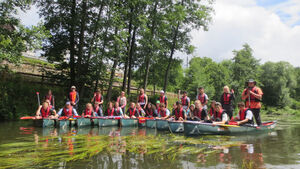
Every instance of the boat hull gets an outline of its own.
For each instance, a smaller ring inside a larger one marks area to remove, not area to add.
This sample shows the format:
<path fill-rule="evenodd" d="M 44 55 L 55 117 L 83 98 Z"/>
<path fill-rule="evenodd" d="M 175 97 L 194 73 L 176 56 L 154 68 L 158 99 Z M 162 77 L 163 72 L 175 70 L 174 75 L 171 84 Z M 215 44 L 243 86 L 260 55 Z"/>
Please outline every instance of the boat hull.
<path fill-rule="evenodd" d="M 80 127 L 87 126 L 91 126 L 91 119 L 89 118 L 78 118 L 77 121 L 77 126 Z"/>
<path fill-rule="evenodd" d="M 146 120 L 146 127 L 148 128 L 155 129 L 156 127 L 156 120 L 154 119 L 150 119 Z"/>
<path fill-rule="evenodd" d="M 183 133 L 184 131 L 184 127 L 183 122 L 169 121 L 168 124 L 169 124 L 169 128 L 170 132 L 175 133 Z"/>
<path fill-rule="evenodd" d="M 118 126 L 119 122 L 119 120 L 117 119 L 98 119 L 99 123 L 98 122 L 99 127 L 103 127 L 114 126 Z"/>
<path fill-rule="evenodd" d="M 37 127 L 54 127 L 55 123 L 55 119 L 34 119 L 33 121 L 33 125 Z"/>
<path fill-rule="evenodd" d="M 167 120 L 163 120 L 157 119 L 156 122 L 156 129 L 159 130 L 169 130 L 169 125 Z"/>
<path fill-rule="evenodd" d="M 138 119 L 120 119 L 120 123 L 122 127 L 133 127 L 138 126 Z"/>

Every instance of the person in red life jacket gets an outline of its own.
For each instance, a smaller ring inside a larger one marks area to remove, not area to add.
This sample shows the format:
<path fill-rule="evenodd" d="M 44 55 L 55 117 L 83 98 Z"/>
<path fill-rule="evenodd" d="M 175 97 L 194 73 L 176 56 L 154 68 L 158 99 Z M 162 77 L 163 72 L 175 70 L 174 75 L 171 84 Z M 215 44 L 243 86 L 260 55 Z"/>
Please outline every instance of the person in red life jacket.
<path fill-rule="evenodd" d="M 166 107 L 164 103 L 160 103 L 158 114 L 158 117 L 155 118 L 159 119 L 163 119 L 164 120 L 170 117 L 170 112 Z"/>
<path fill-rule="evenodd" d="M 51 105 L 50 100 L 47 99 L 43 102 L 47 102 L 50 108 L 50 109 L 54 110 L 54 107 Z"/>
<path fill-rule="evenodd" d="M 123 113 L 125 113 L 125 109 L 127 104 L 127 100 L 125 94 L 124 90 L 123 92 L 122 90 L 121 94 L 117 99 L 117 101 L 122 109 Z"/>
<path fill-rule="evenodd" d="M 57 117 L 56 111 L 55 110 L 50 108 L 50 106 L 48 102 L 43 102 L 42 105 L 39 106 L 36 112 L 36 117 L 37 119 L 46 118 L 53 118 Z"/>
<path fill-rule="evenodd" d="M 145 117 L 145 112 L 142 108 L 138 102 L 136 105 L 136 107 L 138 111 L 140 116 Z M 147 107 L 147 106 L 146 105 L 146 107 Z"/>
<path fill-rule="evenodd" d="M 163 103 L 167 106 L 165 107 L 168 107 L 168 101 L 167 96 L 166 96 L 164 91 L 162 89 L 160 92 L 160 97 L 157 99 L 161 102 L 159 103 Z"/>
<path fill-rule="evenodd" d="M 224 124 L 228 123 L 228 119 L 229 121 L 227 113 L 222 109 L 222 107 L 221 103 L 217 102 L 216 101 L 215 107 L 215 111 L 216 111 L 212 118 L 214 122 L 212 123 L 215 124 Z"/>
<path fill-rule="evenodd" d="M 253 119 L 253 114 L 251 110 L 251 109 L 245 107 L 245 104 L 243 102 L 239 102 L 241 103 L 238 103 L 239 112 L 237 116 L 234 120 L 237 121 L 237 125 L 252 125 L 254 124 Z"/>
<path fill-rule="evenodd" d="M 101 108 L 97 102 L 95 102 L 94 105 L 93 110 L 94 108 L 95 116 L 99 116 L 101 117 L 105 116 L 103 114 L 102 106 Z"/>
<path fill-rule="evenodd" d="M 136 118 L 140 116 L 137 108 L 136 107 L 134 102 L 132 102 L 131 101 L 130 106 L 127 111 L 126 113 L 126 117 L 129 118 Z"/>
<path fill-rule="evenodd" d="M 101 90 L 99 89 L 98 88 L 94 94 L 93 98 L 91 100 L 92 104 L 94 101 L 94 103 L 98 103 L 100 105 L 98 106 L 102 108 L 103 106 L 103 101 L 104 103 L 103 96 L 101 93 Z"/>
<path fill-rule="evenodd" d="M 115 102 L 114 107 L 115 110 L 114 111 L 116 116 L 123 116 L 123 111 L 121 107 L 119 106 L 119 102 Z"/>
<path fill-rule="evenodd" d="M 156 102 L 155 113 L 157 115 L 157 117 L 160 111 L 160 101 L 158 99 Z"/>
<path fill-rule="evenodd" d="M 242 100 L 244 100 L 246 104 L 245 104 L 247 108 L 250 108 L 253 114 L 256 121 L 257 125 L 261 125 L 261 121 L 260 114 L 261 105 L 260 101 L 262 100 L 263 93 L 261 89 L 260 88 L 256 86 L 256 81 L 255 81 L 252 79 L 251 79 L 247 82 L 248 88 L 244 89 L 243 93 L 242 94 Z"/>
<path fill-rule="evenodd" d="M 203 87 L 199 87 L 198 89 L 199 93 L 196 97 L 196 100 L 200 100 L 201 103 L 203 108 L 207 110 L 207 105 L 209 98 L 208 97 L 204 92 L 204 88 Z"/>
<path fill-rule="evenodd" d="M 232 88 L 231 93 L 229 88 L 228 86 L 224 86 L 223 91 L 224 91 L 220 99 L 221 105 L 222 103 L 222 108 L 225 110 L 229 117 L 229 119 L 232 119 L 233 113 L 233 102 L 235 98 L 234 94 L 234 90 Z"/>
<path fill-rule="evenodd" d="M 76 90 L 76 88 L 77 87 L 73 86 L 72 85 L 71 90 L 68 95 L 68 100 L 71 104 L 72 107 L 76 109 L 77 109 L 78 104 L 79 100 L 79 94 Z"/>
<path fill-rule="evenodd" d="M 192 120 L 193 115 L 192 114 L 195 108 L 195 105 L 193 104 L 191 104 L 187 111 L 187 118 L 188 120 Z"/>
<path fill-rule="evenodd" d="M 181 99 L 178 100 L 181 100 L 182 105 L 185 110 L 189 109 L 190 105 L 190 99 L 187 95 L 187 93 L 185 90 L 183 93 L 183 97 L 182 95 Z"/>
<path fill-rule="evenodd" d="M 209 120 L 210 120 L 210 119 L 208 115 L 206 110 L 204 109 L 203 108 L 200 101 L 198 100 L 196 100 L 195 103 L 195 108 L 192 112 L 192 120 L 196 121 L 200 121 L 203 120 L 201 121 L 207 120 L 205 121 Z"/>
<path fill-rule="evenodd" d="M 146 107 L 145 113 L 145 117 L 157 117 L 156 113 L 155 112 L 155 106 L 150 103 L 148 103 Z"/>
<path fill-rule="evenodd" d="M 65 106 L 63 107 L 65 108 L 61 108 L 58 113 L 59 116 L 65 116 L 69 117 L 74 116 L 78 116 L 78 114 L 75 108 L 72 107 L 70 102 L 66 102 Z"/>
<path fill-rule="evenodd" d="M 208 113 L 208 114 L 211 118 L 215 113 L 215 107 L 216 101 L 214 100 L 212 100 L 210 105 L 210 109 Z"/>
<path fill-rule="evenodd" d="M 182 121 L 186 120 L 187 116 L 186 118 L 186 111 L 183 107 L 181 101 L 177 101 L 176 103 L 177 107 L 173 112 L 173 117 L 174 117 L 176 121 Z"/>
<path fill-rule="evenodd" d="M 91 103 L 87 103 L 86 106 L 86 107 L 82 114 L 82 117 L 95 117 L 96 116 L 92 105 Z"/>
<path fill-rule="evenodd" d="M 115 116 L 115 110 L 113 106 L 113 103 L 112 102 L 108 102 L 107 107 L 107 109 L 105 113 L 105 116 Z"/>
<path fill-rule="evenodd" d="M 139 103 L 142 108 L 145 109 L 147 104 L 148 104 L 148 98 L 144 91 L 144 89 L 140 89 L 140 92 L 137 98 L 137 103 Z"/>
<path fill-rule="evenodd" d="M 51 105 L 54 110 L 55 106 L 55 102 L 54 95 L 53 95 L 51 90 L 49 90 L 47 94 L 48 95 L 45 95 L 44 99 L 47 100 L 49 100 L 49 104 Z"/>

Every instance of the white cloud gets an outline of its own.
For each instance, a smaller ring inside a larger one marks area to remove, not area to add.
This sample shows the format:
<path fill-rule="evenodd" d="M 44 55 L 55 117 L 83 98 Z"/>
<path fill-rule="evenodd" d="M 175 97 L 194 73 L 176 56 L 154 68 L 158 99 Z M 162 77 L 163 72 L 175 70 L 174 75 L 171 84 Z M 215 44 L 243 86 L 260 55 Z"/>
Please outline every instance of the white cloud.
<path fill-rule="evenodd" d="M 220 61 L 224 59 L 229 59 L 233 57 L 232 51 L 235 50 L 241 49 L 244 43 L 248 43 L 254 50 L 254 56 L 263 62 L 270 61 L 287 61 L 296 66 L 300 66 L 300 26 L 291 26 L 280 18 L 276 12 L 275 7 L 270 8 L 266 8 L 259 6 L 257 6 L 255 0 L 218 0 L 214 6 L 215 11 L 214 20 L 208 32 L 201 31 L 193 31 L 192 34 L 193 39 L 191 43 L 197 47 L 195 54 L 197 56 L 205 56 L 213 58 L 215 60 Z M 285 5 L 283 4 L 277 4 L 277 9 L 281 9 L 285 11 L 285 8 L 280 8 L 279 5 Z M 294 11 L 292 15 L 297 15 L 300 13 L 296 13 Z"/>

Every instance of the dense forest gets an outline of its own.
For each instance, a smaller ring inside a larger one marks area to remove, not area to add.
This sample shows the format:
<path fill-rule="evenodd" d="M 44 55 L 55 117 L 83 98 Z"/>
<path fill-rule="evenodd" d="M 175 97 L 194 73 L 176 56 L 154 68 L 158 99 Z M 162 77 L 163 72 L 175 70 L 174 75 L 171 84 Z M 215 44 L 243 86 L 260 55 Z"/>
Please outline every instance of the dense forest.
<path fill-rule="evenodd" d="M 163 90 L 176 93 L 180 90 L 186 90 L 191 98 L 195 97 L 197 87 L 203 86 L 210 99 L 219 100 L 224 85 L 228 85 L 236 91 L 237 101 L 240 100 L 240 94 L 244 87 L 247 79 L 252 78 L 256 80 L 264 93 L 263 102 L 265 106 L 281 108 L 289 107 L 295 109 L 300 108 L 300 69 L 286 62 L 268 62 L 263 64 L 253 56 L 253 51 L 249 45 L 245 44 L 242 49 L 234 50 L 232 59 L 216 62 L 210 58 L 197 56 L 193 53 L 195 49 L 190 42 L 192 38 L 190 34 L 191 30 L 200 29 L 207 32 L 213 16 L 213 0 L 200 1 L 188 0 L 116 0 L 112 1 L 104 0 L 26 0 L 20 1 L 6 0 L 0 3 L 0 63 L 4 60 L 16 64 L 22 63 L 22 52 L 29 50 L 38 49 L 43 50 L 42 54 L 50 63 L 54 63 L 57 73 L 49 73 L 58 84 L 65 85 L 67 90 L 71 85 L 76 85 L 81 96 L 88 96 L 97 88 L 106 89 L 106 100 L 112 100 L 114 95 L 113 82 L 121 82 L 121 87 L 117 91 L 125 91 L 130 98 L 131 87 L 146 88 L 154 90 Z M 0 91 L 1 118 L 13 118 L 5 113 L 18 112 L 17 106 L 6 106 L 14 105 L 18 92 L 13 87 L 16 83 L 5 84 L 2 80 Z M 19 10 L 26 11 L 33 5 L 38 8 L 39 14 L 43 21 L 35 26 L 25 27 L 16 16 Z M 189 67 L 183 68 L 181 59 L 173 55 L 177 52 L 182 52 L 190 56 L 195 56 L 189 61 Z M 123 78 L 118 80 L 115 76 L 117 70 L 123 72 Z M 26 92 L 33 91 L 26 87 Z"/>

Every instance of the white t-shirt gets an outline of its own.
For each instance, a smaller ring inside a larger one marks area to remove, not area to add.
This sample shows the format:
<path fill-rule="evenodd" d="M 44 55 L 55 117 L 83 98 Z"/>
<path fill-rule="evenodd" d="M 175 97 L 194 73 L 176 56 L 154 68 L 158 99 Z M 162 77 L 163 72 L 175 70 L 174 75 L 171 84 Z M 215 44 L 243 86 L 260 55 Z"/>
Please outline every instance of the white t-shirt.
<path fill-rule="evenodd" d="M 249 120 L 252 120 L 253 116 L 253 115 L 252 111 L 248 109 L 245 113 L 246 113 L 246 117 L 245 118 Z M 238 118 L 239 119 L 240 119 L 239 112 L 237 116 Z"/>
<path fill-rule="evenodd" d="M 170 114 L 170 112 L 167 108 L 166 110 L 166 116 L 169 116 Z M 159 117 L 161 117 L 160 112 L 158 114 Z"/>

